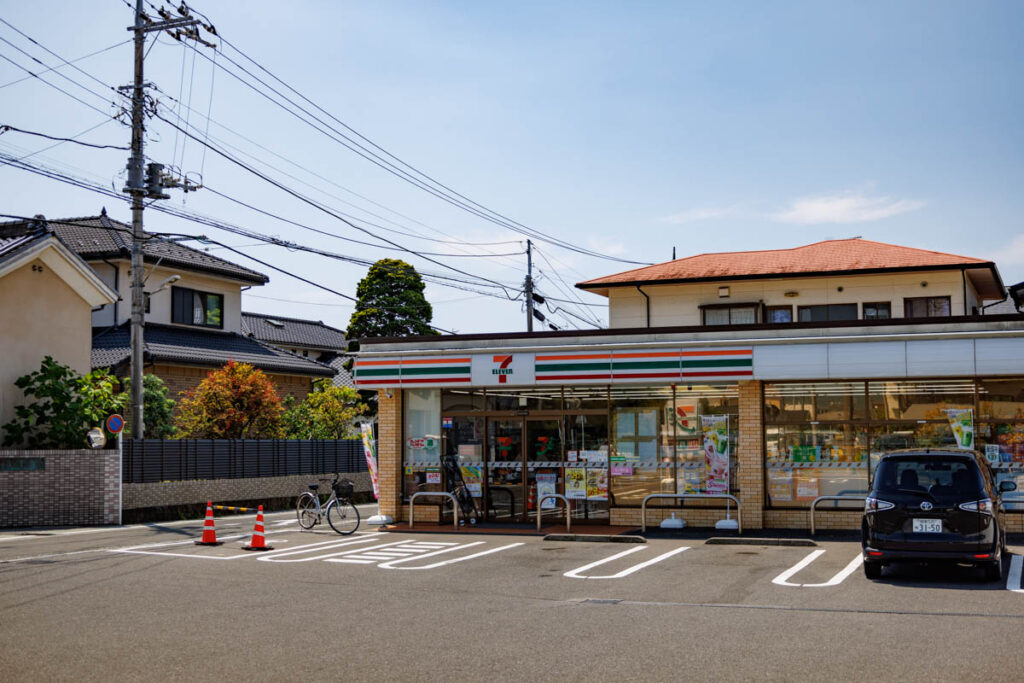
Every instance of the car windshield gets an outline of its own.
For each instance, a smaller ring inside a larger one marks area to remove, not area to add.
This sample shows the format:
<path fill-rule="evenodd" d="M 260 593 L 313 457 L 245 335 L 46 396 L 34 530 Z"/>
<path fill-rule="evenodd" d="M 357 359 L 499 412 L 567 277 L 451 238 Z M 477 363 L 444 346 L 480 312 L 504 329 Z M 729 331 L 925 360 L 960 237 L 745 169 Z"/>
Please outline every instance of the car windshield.
<path fill-rule="evenodd" d="M 977 465 L 972 461 L 957 457 L 923 456 L 919 458 L 885 458 L 879 463 L 875 476 L 875 493 L 886 494 L 898 493 L 938 499 L 961 499 L 977 497 L 983 489 Z"/>

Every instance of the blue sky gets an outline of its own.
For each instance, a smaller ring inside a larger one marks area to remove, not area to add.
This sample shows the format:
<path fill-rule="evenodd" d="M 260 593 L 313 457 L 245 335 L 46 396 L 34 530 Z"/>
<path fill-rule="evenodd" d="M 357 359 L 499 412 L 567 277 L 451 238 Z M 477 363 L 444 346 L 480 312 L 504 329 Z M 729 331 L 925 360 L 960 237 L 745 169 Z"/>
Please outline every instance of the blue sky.
<path fill-rule="evenodd" d="M 375 2 L 197 3 L 231 43 L 353 128 L 473 200 L 563 240 L 621 258 L 647 262 L 711 251 L 778 248 L 853 236 L 994 259 L 1008 284 L 1024 280 L 1022 215 L 1021 43 L 1016 37 L 1024 6 L 1013 2 L 645 2 Z M 523 237 L 451 207 L 382 171 L 294 119 L 218 70 L 213 80 L 210 134 L 279 169 L 266 171 L 293 188 L 368 221 L 449 241 L 516 242 Z M 127 39 L 131 13 L 122 1 L 25 3 L 1 0 L 0 17 L 69 60 Z M 147 152 L 155 159 L 179 164 L 216 190 L 321 230 L 366 239 L 345 225 L 287 196 L 190 142 L 184 146 L 168 125 L 153 120 Z M 0 123 L 66 137 L 103 122 L 105 117 L 32 78 L 0 89 Z M 56 217 L 95 214 L 103 204 L 114 217 L 130 219 L 126 205 L 7 167 L 0 167 L 2 213 Z M 336 290 L 352 294 L 364 268 L 273 247 L 148 211 L 147 229 L 206 235 Z M 465 332 L 523 330 L 521 304 L 431 284 L 427 287 L 438 327 Z M 163 37 L 147 58 L 147 76 L 169 96 L 192 102 L 191 123 L 205 125 L 213 67 Z M 372 260 L 397 253 L 349 243 L 285 225 L 203 191 L 166 202 L 264 233 Z M 246 309 L 320 320 L 344 328 L 352 309 L 344 300 L 272 271 L 270 285 L 245 294 Z M 560 298 L 565 284 L 630 268 L 539 243 L 540 292 Z M 64 145 L 31 158 L 119 188 L 126 153 Z M 524 255 L 489 258 L 442 257 L 437 260 L 505 284 L 522 282 Z M 121 85 L 131 79 L 131 46 L 126 44 L 78 64 L 106 84 Z M 387 236 L 415 250 L 446 253 L 520 252 L 520 244 L 462 247 L 392 234 Z M 0 136 L 0 152 L 20 154 L 52 144 L 11 132 Z M 94 143 L 127 144 L 128 130 L 110 121 L 80 139 Z M 0 23 L 0 36 L 51 64 L 57 61 Z M 52 74 L 43 76 L 108 113 L 111 105 Z M 26 74 L 0 59 L 0 87 Z M 27 57 L 0 41 L 0 54 L 30 66 Z M 235 136 L 236 132 L 298 165 L 294 167 Z M 100 93 L 99 84 L 65 67 L 67 75 Z M 408 257 L 418 268 L 443 273 L 442 266 Z M 557 324 L 583 324 L 557 311 Z M 576 291 L 585 302 L 602 303 L 601 297 Z M 245 263 L 241 257 L 219 249 L 212 252 Z"/>

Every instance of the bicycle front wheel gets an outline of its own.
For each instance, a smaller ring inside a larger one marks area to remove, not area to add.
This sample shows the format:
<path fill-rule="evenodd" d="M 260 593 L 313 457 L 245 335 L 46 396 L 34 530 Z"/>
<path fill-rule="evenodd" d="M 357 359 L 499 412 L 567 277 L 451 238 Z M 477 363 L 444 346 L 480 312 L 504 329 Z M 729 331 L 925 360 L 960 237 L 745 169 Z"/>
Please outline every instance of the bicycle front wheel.
<path fill-rule="evenodd" d="M 349 535 L 355 532 L 358 528 L 360 521 L 358 509 L 349 501 L 335 500 L 327 509 L 327 518 L 330 525 L 338 534 L 345 535 Z"/>
<path fill-rule="evenodd" d="M 316 508 L 316 502 L 312 493 L 305 492 L 298 497 L 296 505 L 297 520 L 300 527 L 304 529 L 311 529 L 316 523 L 318 519 Z"/>

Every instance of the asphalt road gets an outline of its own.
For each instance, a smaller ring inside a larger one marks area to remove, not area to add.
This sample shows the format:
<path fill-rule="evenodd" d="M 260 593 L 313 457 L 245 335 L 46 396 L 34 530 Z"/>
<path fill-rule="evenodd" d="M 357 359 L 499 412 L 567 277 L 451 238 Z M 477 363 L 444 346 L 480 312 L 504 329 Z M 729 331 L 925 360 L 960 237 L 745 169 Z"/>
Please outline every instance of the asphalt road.
<path fill-rule="evenodd" d="M 644 544 L 545 542 L 534 536 L 362 532 L 346 539 L 326 530 L 299 532 L 290 515 L 268 515 L 267 538 L 276 550 L 262 554 L 245 553 L 237 547 L 248 538 L 253 517 L 218 519 L 218 534 L 228 542 L 216 548 L 196 547 L 202 521 L 115 529 L 55 531 L 49 536 L 0 531 L 0 673 L 4 680 L 293 680 L 305 675 L 330 680 L 620 680 L 740 679 L 929 680 L 1021 679 L 1024 672 L 1024 593 L 982 581 L 972 568 L 893 567 L 876 583 L 863 578 L 855 542 L 824 542 L 815 547 L 707 545 L 701 540 L 656 539 Z"/>

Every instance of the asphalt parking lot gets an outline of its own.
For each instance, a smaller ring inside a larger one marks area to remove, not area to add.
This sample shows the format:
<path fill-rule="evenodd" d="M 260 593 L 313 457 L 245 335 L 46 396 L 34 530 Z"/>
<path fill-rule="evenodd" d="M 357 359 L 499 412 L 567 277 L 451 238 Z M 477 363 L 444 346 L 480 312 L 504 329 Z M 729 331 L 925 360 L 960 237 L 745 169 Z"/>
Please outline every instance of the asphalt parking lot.
<path fill-rule="evenodd" d="M 300 531 L 289 514 L 267 516 L 267 539 L 275 550 L 255 554 L 239 549 L 251 532 L 252 517 L 218 519 L 219 547 L 196 547 L 202 521 L 109 529 L 0 533 L 0 664 L 6 680 L 87 680 L 278 679 L 312 675 L 359 680 L 513 679 L 608 680 L 630 676 L 652 681 L 685 678 L 806 680 L 811 678 L 931 680 L 1019 677 L 1024 661 L 1024 591 L 1020 575 L 1024 546 L 1014 546 L 1006 583 L 984 583 L 973 568 L 893 566 L 880 581 L 867 581 L 861 572 L 858 543 L 832 540 L 809 546 L 707 544 L 704 539 L 657 538 L 641 544 L 546 541 L 533 535 L 361 532 L 344 538 L 328 530 Z"/>

